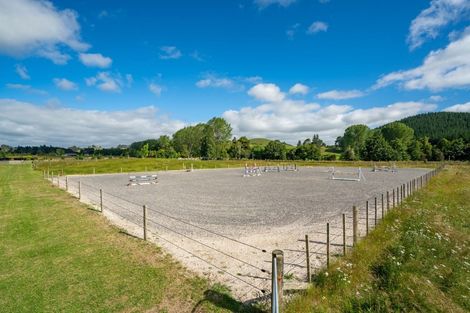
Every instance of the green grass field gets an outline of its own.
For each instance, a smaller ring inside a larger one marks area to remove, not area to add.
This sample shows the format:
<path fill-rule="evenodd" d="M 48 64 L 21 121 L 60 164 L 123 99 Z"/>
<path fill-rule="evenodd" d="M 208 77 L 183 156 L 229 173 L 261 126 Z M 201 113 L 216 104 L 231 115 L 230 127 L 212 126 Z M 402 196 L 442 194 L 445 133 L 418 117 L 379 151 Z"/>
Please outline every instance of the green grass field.
<path fill-rule="evenodd" d="M 406 200 L 400 208 L 391 212 L 377 228 L 348 255 L 315 275 L 313 286 L 289 303 L 286 312 L 294 313 L 311 312 L 470 312 L 470 166 L 466 166 L 451 166 L 439 174 L 426 189 L 421 190 Z"/>
<path fill-rule="evenodd" d="M 256 164 L 260 166 L 268 165 L 287 164 L 291 164 L 295 163 L 299 166 L 325 166 L 329 167 L 334 166 L 372 167 L 374 162 L 359 161 L 355 162 L 341 161 L 275 161 L 253 160 L 185 160 L 145 158 L 147 159 L 133 158 L 93 159 L 85 160 L 79 160 L 71 159 L 57 159 L 37 161 L 34 164 L 36 169 L 40 171 L 49 171 L 57 174 L 66 175 L 75 174 L 110 173 L 128 172 L 151 171 L 177 170 L 188 169 L 192 166 L 196 169 L 235 168 L 242 168 L 247 164 L 251 165 Z M 436 167 L 438 163 L 410 162 L 394 162 L 400 167 Z M 389 165 L 389 162 L 375 162 L 379 165 Z"/>
<path fill-rule="evenodd" d="M 54 188 L 42 178 L 41 173 L 32 170 L 30 165 L 0 165 L 0 312 L 236 312 L 240 311 L 257 312 L 257 309 L 245 307 L 230 297 L 225 287 L 219 285 L 211 286 L 209 282 L 186 271 L 156 246 L 129 236 L 112 226 L 99 214 L 83 205 L 63 191 Z"/>

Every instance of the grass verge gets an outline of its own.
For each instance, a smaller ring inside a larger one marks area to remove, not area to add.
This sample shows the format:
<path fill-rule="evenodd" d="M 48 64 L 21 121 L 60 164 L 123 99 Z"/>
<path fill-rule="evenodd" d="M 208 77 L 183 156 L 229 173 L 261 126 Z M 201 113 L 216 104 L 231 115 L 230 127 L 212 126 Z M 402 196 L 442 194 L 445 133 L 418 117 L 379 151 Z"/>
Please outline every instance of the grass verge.
<path fill-rule="evenodd" d="M 449 167 L 433 180 L 429 186 L 409 198 L 397 209 L 390 212 L 379 226 L 348 255 L 315 275 L 313 284 L 307 291 L 293 299 L 286 308 L 286 312 L 300 313 L 305 312 L 470 312 L 470 166 L 459 165 Z"/>
<path fill-rule="evenodd" d="M 111 159 L 91 159 L 87 160 L 65 159 L 58 159 L 35 161 L 35 168 L 41 171 L 49 171 L 58 174 L 68 175 L 75 174 L 110 173 L 129 172 L 176 170 L 189 169 L 193 163 L 194 169 L 236 168 L 244 167 L 247 163 L 251 165 L 256 163 L 258 166 L 285 164 L 290 164 L 294 163 L 300 166 L 326 166 L 330 167 L 335 166 L 368 167 L 373 167 L 374 163 L 378 165 L 389 165 L 389 162 L 346 161 L 276 161 L 254 160 L 192 160 L 160 159 L 148 158 L 144 159 L 134 158 L 115 158 Z M 432 162 L 403 161 L 405 162 L 394 162 L 400 167 L 436 167 L 438 163 Z"/>
<path fill-rule="evenodd" d="M 62 191 L 51 187 L 38 172 L 33 171 L 29 165 L 0 165 L 0 312 L 245 312 L 259 312 L 256 308 L 247 307 L 231 298 L 227 289 L 219 285 L 211 286 L 208 281 L 190 274 L 157 247 L 138 239 L 127 236 L 111 225 L 101 216 Z"/>

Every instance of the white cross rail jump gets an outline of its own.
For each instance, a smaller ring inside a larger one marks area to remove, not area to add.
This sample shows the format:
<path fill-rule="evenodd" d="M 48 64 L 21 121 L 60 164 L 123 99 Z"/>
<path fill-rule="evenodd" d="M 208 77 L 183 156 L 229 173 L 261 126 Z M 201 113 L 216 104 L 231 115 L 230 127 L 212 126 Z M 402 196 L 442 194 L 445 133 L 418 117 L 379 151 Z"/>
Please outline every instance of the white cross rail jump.
<path fill-rule="evenodd" d="M 146 185 L 155 184 L 159 181 L 156 179 L 158 179 L 157 175 L 131 175 L 133 176 L 129 176 L 129 182 L 127 186 Z"/>
<path fill-rule="evenodd" d="M 363 179 L 365 182 L 365 177 L 363 173 L 361 168 L 358 168 L 358 170 L 353 172 L 340 171 L 336 170 L 333 166 L 331 174 L 330 179 L 334 180 L 351 181 L 355 181 L 359 182 Z"/>

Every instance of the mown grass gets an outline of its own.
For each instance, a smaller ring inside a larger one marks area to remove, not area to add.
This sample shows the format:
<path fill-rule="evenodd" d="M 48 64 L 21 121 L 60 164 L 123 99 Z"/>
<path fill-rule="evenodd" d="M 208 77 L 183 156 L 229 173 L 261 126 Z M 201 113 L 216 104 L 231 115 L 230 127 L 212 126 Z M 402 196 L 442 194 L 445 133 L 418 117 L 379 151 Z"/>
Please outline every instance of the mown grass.
<path fill-rule="evenodd" d="M 429 186 L 407 199 L 400 208 L 391 211 L 381 224 L 348 255 L 315 275 L 313 284 L 307 291 L 292 300 L 285 311 L 298 313 L 307 312 L 470 312 L 470 166 L 449 166 L 435 178 Z"/>
<path fill-rule="evenodd" d="M 87 160 L 65 159 L 57 159 L 38 161 L 35 162 L 35 168 L 41 171 L 48 171 L 63 175 L 77 174 L 108 173 L 128 172 L 151 171 L 176 170 L 189 169 L 193 163 L 194 169 L 236 168 L 244 167 L 246 163 L 250 165 L 256 164 L 260 166 L 268 165 L 287 164 L 291 164 L 295 163 L 299 166 L 342 166 L 365 167 L 372 167 L 375 163 L 378 165 L 389 165 L 389 162 L 375 162 L 357 161 L 353 162 L 343 161 L 277 161 L 255 160 L 188 160 L 147 158 L 143 159 L 135 158 L 114 158 L 112 159 L 91 159 Z M 436 167 L 436 163 L 412 162 L 396 162 L 397 166 L 402 167 Z"/>
<path fill-rule="evenodd" d="M 99 214 L 89 209 L 61 190 L 52 187 L 42 179 L 40 173 L 32 170 L 30 165 L 0 165 L 0 312 L 244 312 L 259 312 L 256 308 L 247 307 L 232 298 L 227 288 L 219 285 L 211 286 L 208 281 L 189 273 L 156 246 L 126 235 L 111 225 Z"/>

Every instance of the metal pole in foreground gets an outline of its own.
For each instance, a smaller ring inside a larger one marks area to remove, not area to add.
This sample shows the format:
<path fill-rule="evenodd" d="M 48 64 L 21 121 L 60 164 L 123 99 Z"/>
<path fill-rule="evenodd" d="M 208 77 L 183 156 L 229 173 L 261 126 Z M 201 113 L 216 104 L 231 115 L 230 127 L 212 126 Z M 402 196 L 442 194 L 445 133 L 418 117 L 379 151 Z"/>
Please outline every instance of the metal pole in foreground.
<path fill-rule="evenodd" d="M 272 253 L 272 260 L 273 264 L 272 271 L 272 312 L 279 313 L 279 307 L 282 306 L 283 286 L 283 259 L 284 259 L 282 250 L 273 250 Z"/>
<path fill-rule="evenodd" d="M 305 235 L 306 249 L 306 257 L 307 275 L 307 282 L 310 283 L 311 283 L 311 276 L 310 259 L 309 246 L 309 242 L 308 235 Z"/>

